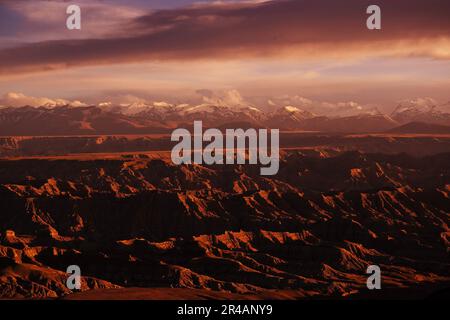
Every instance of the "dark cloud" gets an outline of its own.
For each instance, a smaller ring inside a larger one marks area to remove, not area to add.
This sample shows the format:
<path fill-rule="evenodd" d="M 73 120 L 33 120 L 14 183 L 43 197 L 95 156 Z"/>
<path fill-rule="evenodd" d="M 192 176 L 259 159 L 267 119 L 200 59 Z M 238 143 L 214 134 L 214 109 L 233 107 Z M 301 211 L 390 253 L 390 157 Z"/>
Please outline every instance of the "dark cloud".
<path fill-rule="evenodd" d="M 210 59 L 270 56 L 300 52 L 307 55 L 327 54 L 335 51 L 351 53 L 359 48 L 369 46 L 375 53 L 379 50 L 386 50 L 387 45 L 398 44 L 397 53 L 432 55 L 436 48 L 415 47 L 415 43 L 424 45 L 424 40 L 441 39 L 449 41 L 450 29 L 450 20 L 447 15 L 450 10 L 450 0 L 431 0 L 427 1 L 411 0 L 381 0 L 376 2 L 382 9 L 382 31 L 370 31 L 365 27 L 366 9 L 374 1 L 356 0 L 341 1 L 329 0 L 280 0 L 261 3 L 195 6 L 182 9 L 161 10 L 129 22 L 128 36 L 104 39 L 70 40 L 47 41 L 4 50 L 0 52 L 0 73 L 43 70 L 88 65 L 159 60 L 171 60 Z M 446 58 L 450 55 L 447 47 L 440 51 L 441 57 Z M 401 46 L 410 46 L 403 50 Z"/>

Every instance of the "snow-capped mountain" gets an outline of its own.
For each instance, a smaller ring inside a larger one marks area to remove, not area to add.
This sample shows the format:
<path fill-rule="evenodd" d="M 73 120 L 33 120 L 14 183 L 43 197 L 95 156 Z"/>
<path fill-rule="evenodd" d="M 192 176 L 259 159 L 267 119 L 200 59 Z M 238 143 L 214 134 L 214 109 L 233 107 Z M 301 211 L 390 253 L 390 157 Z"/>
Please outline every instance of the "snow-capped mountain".
<path fill-rule="evenodd" d="M 373 115 L 363 114 L 353 117 L 331 118 L 314 114 L 296 107 L 288 106 L 282 107 L 273 112 L 263 112 L 252 106 L 228 106 L 205 103 L 199 105 L 177 104 L 160 103 L 146 104 L 114 105 L 104 103 L 97 106 L 81 107 L 65 106 L 47 107 L 27 107 L 5 108 L 0 110 L 0 135 L 42 135 L 117 134 L 128 134 L 166 132 L 179 127 L 191 127 L 194 121 L 201 120 L 205 127 L 224 128 L 259 128 L 263 127 L 276 128 L 283 130 L 306 130 L 332 132 L 377 132 L 390 129 L 399 124 L 385 115 Z"/>
<path fill-rule="evenodd" d="M 305 120 L 313 118 L 317 116 L 312 113 L 293 106 L 285 106 L 280 108 L 275 111 L 268 114 L 266 120 L 267 125 L 271 126 L 292 129 L 300 129 L 300 128 Z"/>
<path fill-rule="evenodd" d="M 103 102 L 93 106 L 70 104 L 60 106 L 47 101 L 42 106 L 6 107 L 0 109 L 0 135 L 37 135 L 108 134 L 166 133 L 178 127 L 191 127 L 194 121 L 202 120 L 204 127 L 225 128 L 277 128 L 281 130 L 297 130 L 331 132 L 383 132 L 411 122 L 418 122 L 445 125 L 450 125 L 450 103 L 438 106 L 433 99 L 417 99 L 401 102 L 389 116 L 380 112 L 375 108 L 363 108 L 360 113 L 353 114 L 358 106 L 340 106 L 340 110 L 350 110 L 350 113 L 345 112 L 340 116 L 314 113 L 304 108 L 292 105 L 272 105 L 271 111 L 263 111 L 234 94 L 224 99 L 205 98 L 201 103 L 180 103 L 135 101 L 131 103 L 116 104 L 109 102 Z"/>
<path fill-rule="evenodd" d="M 436 101 L 430 98 L 417 98 L 419 99 L 408 100 L 400 102 L 394 110 L 391 115 L 392 118 L 402 124 L 412 122 L 423 122 L 439 124 L 446 125 L 450 125 L 450 103 L 438 105 Z"/>
<path fill-rule="evenodd" d="M 162 105 L 153 105 L 138 113 L 134 116 L 155 121 L 162 121 L 170 123 L 192 123 L 196 120 L 202 120 L 206 126 L 219 126 L 225 123 L 242 122 L 252 123 L 258 126 L 267 119 L 265 113 L 252 106 L 229 106 L 203 103 L 198 105 L 183 104 L 175 105 L 170 104 Z"/>
<path fill-rule="evenodd" d="M 299 121 L 315 117 L 316 115 L 311 112 L 292 106 L 285 106 L 281 108 L 280 108 L 271 114 L 269 115 L 273 116 L 277 116 L 288 117 L 296 121 Z"/>
<path fill-rule="evenodd" d="M 287 106 L 297 108 L 314 114 L 331 118 L 335 118 L 356 116 L 361 114 L 374 115 L 381 113 L 376 106 L 368 105 L 362 105 L 354 101 L 336 102 L 332 103 L 328 102 L 311 100 L 300 96 L 281 96 L 279 97 L 274 97 L 268 100 L 267 103 L 270 107 Z"/>

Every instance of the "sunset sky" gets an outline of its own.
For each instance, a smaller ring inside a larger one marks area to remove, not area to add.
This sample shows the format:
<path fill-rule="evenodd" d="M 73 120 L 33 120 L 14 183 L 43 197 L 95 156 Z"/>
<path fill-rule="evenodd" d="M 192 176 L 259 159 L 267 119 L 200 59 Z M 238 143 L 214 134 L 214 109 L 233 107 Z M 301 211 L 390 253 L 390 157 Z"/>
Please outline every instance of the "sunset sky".
<path fill-rule="evenodd" d="M 450 18 L 450 0 L 382 0 L 376 1 L 354 0 L 202 1 L 175 0 L 146 1 L 142 0 L 126 1 L 16 1 L 0 0 L 0 97 L 10 92 L 19 93 L 27 97 L 61 98 L 96 103 L 107 100 L 160 99 L 179 101 L 194 96 L 198 89 L 221 90 L 237 90 L 245 97 L 298 96 L 329 102 L 353 101 L 386 109 L 392 108 L 397 101 L 417 97 L 430 97 L 443 103 L 450 100 Z M 66 29 L 66 7 L 70 4 L 79 4 L 82 10 L 82 31 L 70 31 Z M 382 11 L 382 30 L 369 31 L 366 27 L 366 7 L 371 4 L 378 4 Z"/>

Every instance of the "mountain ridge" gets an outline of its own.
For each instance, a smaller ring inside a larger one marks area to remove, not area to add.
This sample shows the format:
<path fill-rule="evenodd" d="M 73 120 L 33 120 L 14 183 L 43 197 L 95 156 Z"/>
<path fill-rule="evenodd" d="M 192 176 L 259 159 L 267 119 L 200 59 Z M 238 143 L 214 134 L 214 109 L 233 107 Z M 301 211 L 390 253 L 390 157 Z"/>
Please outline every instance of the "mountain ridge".
<path fill-rule="evenodd" d="M 241 123 L 246 123 L 248 127 L 265 128 L 277 128 L 281 130 L 297 130 L 331 132 L 351 132 L 355 133 L 374 132 L 384 132 L 409 122 L 423 122 L 442 125 L 450 125 L 450 114 L 439 110 L 434 106 L 418 106 L 413 103 L 407 104 L 401 104 L 389 115 L 378 112 L 362 112 L 354 115 L 330 116 L 316 114 L 298 107 L 288 105 L 278 108 L 274 111 L 264 112 L 251 105 L 233 105 L 204 103 L 197 105 L 182 104 L 174 105 L 160 102 L 155 104 L 135 103 L 124 105 L 104 105 L 80 106 L 62 105 L 33 107 L 29 106 L 19 107 L 8 107 L 0 109 L 0 135 L 61 135 L 166 133 L 178 127 L 191 126 L 194 121 L 199 120 L 204 122 L 204 127 L 220 127 L 226 124 L 231 125 Z"/>

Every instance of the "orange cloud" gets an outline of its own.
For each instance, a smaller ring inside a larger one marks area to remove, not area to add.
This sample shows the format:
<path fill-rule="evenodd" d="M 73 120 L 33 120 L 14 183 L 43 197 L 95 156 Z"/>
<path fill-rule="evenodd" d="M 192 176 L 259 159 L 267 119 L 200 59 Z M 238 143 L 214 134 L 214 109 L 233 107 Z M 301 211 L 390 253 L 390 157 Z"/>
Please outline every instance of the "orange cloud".
<path fill-rule="evenodd" d="M 416 0 L 378 1 L 378 5 L 382 8 L 382 31 L 368 31 L 365 25 L 366 9 L 371 1 L 350 0 L 343 2 L 328 0 L 281 0 L 258 3 L 201 5 L 180 9 L 162 10 L 131 20 L 128 29 L 130 36 L 114 38 L 48 41 L 21 46 L 0 51 L 0 73 L 40 71 L 79 66 L 148 61 L 252 58 L 288 56 L 302 58 L 320 57 L 337 58 L 360 56 L 423 56 L 442 59 L 450 59 L 450 21 L 448 17 L 450 2 L 445 0 L 420 1 Z"/>

